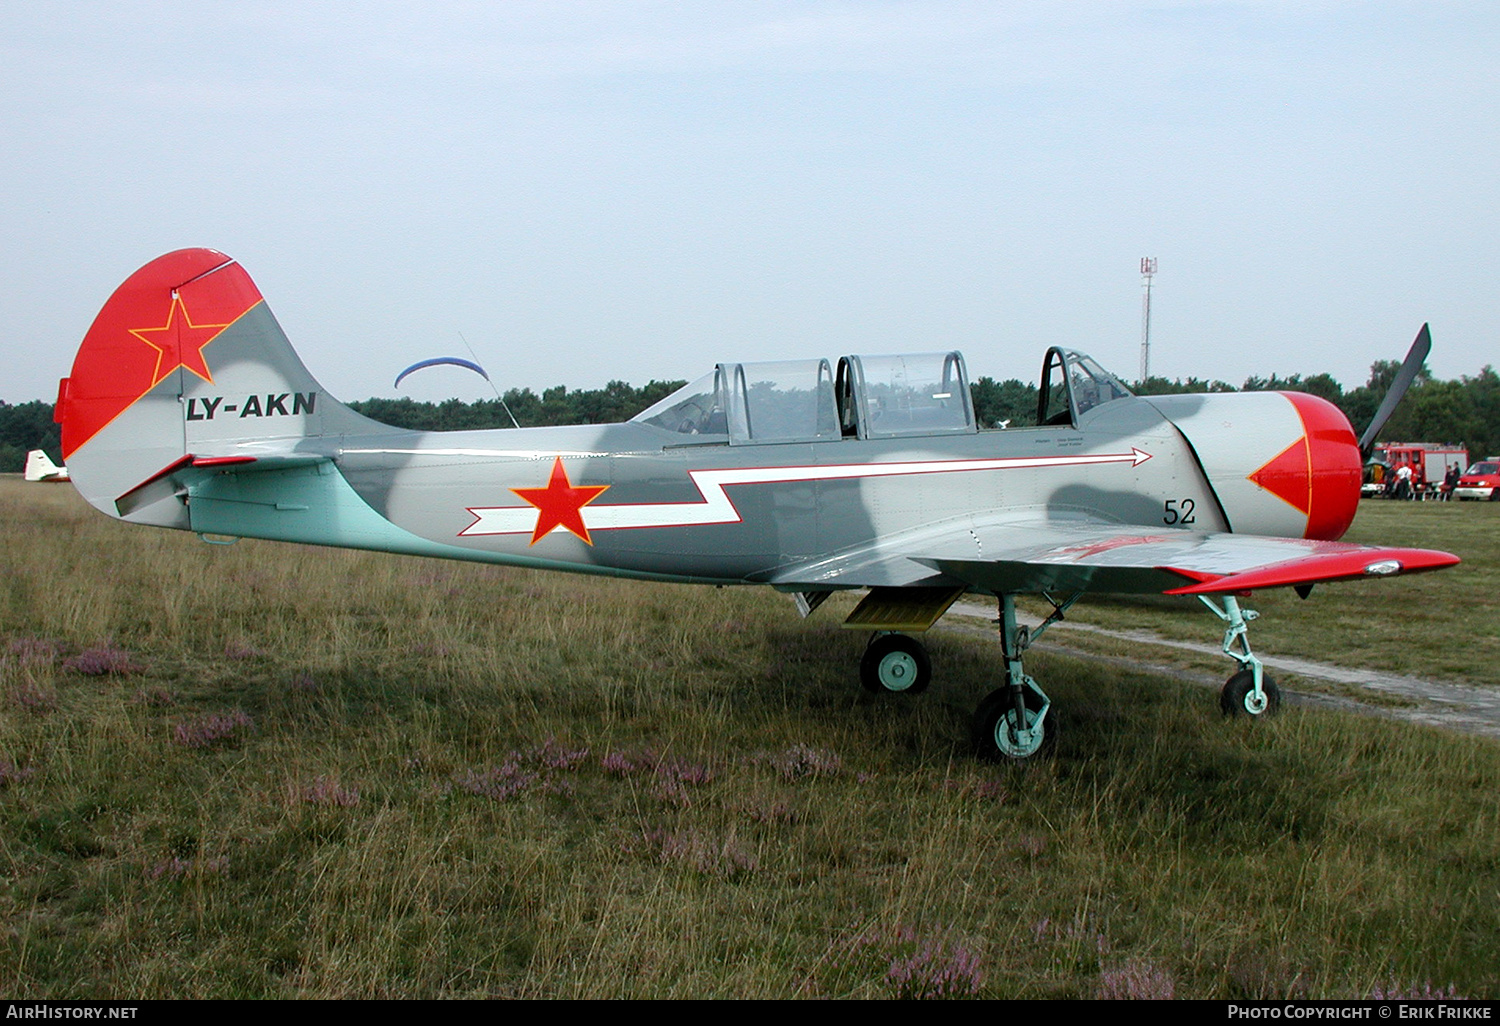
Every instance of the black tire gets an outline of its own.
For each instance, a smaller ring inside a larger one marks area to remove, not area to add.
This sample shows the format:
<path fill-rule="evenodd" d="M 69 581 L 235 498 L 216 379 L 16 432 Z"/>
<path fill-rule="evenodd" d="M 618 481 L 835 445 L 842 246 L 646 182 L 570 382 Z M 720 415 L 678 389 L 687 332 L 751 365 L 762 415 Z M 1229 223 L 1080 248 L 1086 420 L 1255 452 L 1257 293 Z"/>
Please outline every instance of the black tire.
<path fill-rule="evenodd" d="M 1223 714 L 1228 717 L 1249 716 L 1254 718 L 1272 716 L 1278 714 L 1281 703 L 1281 691 L 1271 677 L 1263 672 L 1262 677 L 1262 689 L 1266 702 L 1264 710 L 1256 712 L 1247 705 L 1254 691 L 1254 675 L 1252 670 L 1241 670 L 1229 678 L 1221 691 L 1220 704 Z"/>
<path fill-rule="evenodd" d="M 860 664 L 860 677 L 862 685 L 871 692 L 916 694 L 925 690 L 931 682 L 931 663 L 923 645 L 915 638 L 899 634 L 887 634 L 875 637 L 868 646 Z"/>
<path fill-rule="evenodd" d="M 1014 736 L 1015 708 L 1013 693 L 1010 688 L 1001 688 L 992 692 L 979 703 L 973 720 L 973 739 L 977 754 L 982 759 L 993 762 L 1019 762 L 1051 751 L 1056 745 L 1056 721 L 1050 714 L 1043 720 L 1043 735 L 1039 743 L 1029 747 L 1020 744 Z M 1029 723 L 1041 715 L 1045 707 L 1045 700 L 1029 687 L 1023 693 Z"/>

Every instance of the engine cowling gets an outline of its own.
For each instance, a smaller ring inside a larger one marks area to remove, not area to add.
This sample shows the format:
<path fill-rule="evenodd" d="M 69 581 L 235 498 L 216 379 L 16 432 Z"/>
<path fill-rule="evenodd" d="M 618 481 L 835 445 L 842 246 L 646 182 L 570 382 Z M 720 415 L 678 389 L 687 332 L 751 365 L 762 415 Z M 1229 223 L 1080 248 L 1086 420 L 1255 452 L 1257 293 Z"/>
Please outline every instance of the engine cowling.
<path fill-rule="evenodd" d="M 1252 392 L 1147 397 L 1174 425 L 1193 449 L 1233 532 L 1337 541 L 1347 530 L 1357 511 L 1361 481 L 1362 461 L 1356 437 L 1347 419 L 1336 406 L 1318 397 L 1298 392 Z"/>

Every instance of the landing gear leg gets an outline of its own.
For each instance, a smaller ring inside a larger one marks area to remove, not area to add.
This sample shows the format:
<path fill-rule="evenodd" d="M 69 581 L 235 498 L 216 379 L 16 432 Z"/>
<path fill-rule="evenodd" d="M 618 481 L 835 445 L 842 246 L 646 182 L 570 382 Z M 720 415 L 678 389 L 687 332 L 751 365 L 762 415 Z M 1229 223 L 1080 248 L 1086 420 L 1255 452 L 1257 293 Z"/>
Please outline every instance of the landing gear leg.
<path fill-rule="evenodd" d="M 1254 717 L 1275 715 L 1281 704 L 1280 689 L 1251 650 L 1248 638 L 1247 623 L 1259 616 L 1255 610 L 1241 609 L 1235 596 L 1224 595 L 1221 608 L 1208 596 L 1198 596 L 1210 610 L 1227 624 L 1222 648 L 1225 654 L 1238 662 L 1240 669 L 1229 678 L 1221 691 L 1220 706 L 1225 716 L 1248 715 Z M 1240 651 L 1234 650 L 1237 643 Z"/>
<path fill-rule="evenodd" d="M 973 725 L 974 740 L 979 757 L 995 761 L 1026 759 L 1055 744 L 1056 727 L 1046 719 L 1052 703 L 1035 681 L 1024 672 L 1023 653 L 1048 626 L 1058 621 L 1079 596 L 1075 595 L 1060 604 L 1054 602 L 1054 612 L 1034 631 L 1017 623 L 1013 594 L 999 595 L 999 624 L 1006 669 L 1006 685 L 988 694 L 977 707 Z"/>

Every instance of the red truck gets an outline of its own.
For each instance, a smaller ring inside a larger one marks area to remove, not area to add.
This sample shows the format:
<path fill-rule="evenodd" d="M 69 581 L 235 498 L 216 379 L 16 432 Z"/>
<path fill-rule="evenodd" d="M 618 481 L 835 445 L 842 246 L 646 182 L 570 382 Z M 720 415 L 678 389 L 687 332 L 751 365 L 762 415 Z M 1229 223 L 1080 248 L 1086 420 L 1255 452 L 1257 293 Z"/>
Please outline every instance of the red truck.
<path fill-rule="evenodd" d="M 1378 495 L 1394 495 L 1401 467 L 1410 467 L 1413 498 L 1426 498 L 1438 495 L 1449 468 L 1456 465 L 1461 471 L 1468 466 L 1469 455 L 1465 448 L 1429 443 L 1412 443 L 1397 442 L 1383 444 L 1376 447 L 1374 459 L 1384 466 L 1382 473 L 1373 474 L 1368 467 L 1362 492 L 1364 496 Z"/>

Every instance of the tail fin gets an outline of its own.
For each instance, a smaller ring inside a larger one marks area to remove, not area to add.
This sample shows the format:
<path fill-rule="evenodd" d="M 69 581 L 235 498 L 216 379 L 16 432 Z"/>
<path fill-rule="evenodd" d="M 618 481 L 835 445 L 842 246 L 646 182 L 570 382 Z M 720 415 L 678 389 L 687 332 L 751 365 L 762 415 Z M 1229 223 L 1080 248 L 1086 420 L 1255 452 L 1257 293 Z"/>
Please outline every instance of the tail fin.
<path fill-rule="evenodd" d="M 242 462 L 297 453 L 303 441 L 371 423 L 326 395 L 298 357 L 249 276 L 230 257 L 209 249 L 186 249 L 164 255 L 142 267 L 114 291 L 84 338 L 69 377 L 61 381 L 55 417 L 62 425 L 63 454 L 76 487 L 97 509 L 132 521 L 187 528 L 187 513 L 171 488 L 141 491 L 185 467 Z"/>
<path fill-rule="evenodd" d="M 24 480 L 28 482 L 54 481 L 67 481 L 69 476 L 67 470 L 54 464 L 43 450 L 38 449 L 29 451 L 24 470 Z"/>

